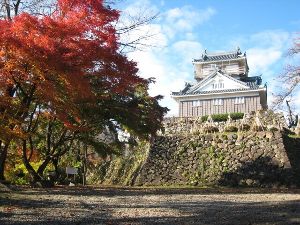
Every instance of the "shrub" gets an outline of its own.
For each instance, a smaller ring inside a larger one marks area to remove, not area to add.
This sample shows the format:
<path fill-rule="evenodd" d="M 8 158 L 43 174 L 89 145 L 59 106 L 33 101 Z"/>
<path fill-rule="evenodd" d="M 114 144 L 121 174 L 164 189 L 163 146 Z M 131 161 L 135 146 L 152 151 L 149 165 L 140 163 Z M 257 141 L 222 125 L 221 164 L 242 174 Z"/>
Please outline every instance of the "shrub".
<path fill-rule="evenodd" d="M 201 119 L 202 123 L 203 122 L 207 121 L 208 118 L 207 114 L 206 116 L 202 116 Z"/>
<path fill-rule="evenodd" d="M 227 113 L 225 114 L 217 114 L 211 115 L 211 116 L 213 120 L 213 121 L 218 122 L 226 121 L 228 120 L 228 116 L 229 114 Z M 235 120 L 240 119 L 242 119 L 244 115 L 244 113 L 240 113 L 239 112 L 235 113 L 230 113 L 230 115 L 231 119 Z M 201 117 L 201 121 L 203 122 L 207 121 L 208 117 L 207 115 Z"/>
<path fill-rule="evenodd" d="M 228 114 L 216 114 L 211 116 L 214 122 L 215 121 L 216 122 L 227 121 L 228 118 Z"/>
<path fill-rule="evenodd" d="M 233 120 L 242 119 L 244 117 L 244 113 L 236 112 L 238 113 L 231 113 L 230 115 Z"/>
<path fill-rule="evenodd" d="M 22 162 L 19 162 L 15 164 L 14 168 L 6 172 L 7 179 L 13 184 L 22 185 L 29 184 L 31 180 L 30 174 L 28 172 L 25 166 Z M 42 161 L 37 161 L 39 162 L 31 162 L 31 166 L 32 166 L 34 170 L 37 170 L 38 168 L 42 163 Z"/>

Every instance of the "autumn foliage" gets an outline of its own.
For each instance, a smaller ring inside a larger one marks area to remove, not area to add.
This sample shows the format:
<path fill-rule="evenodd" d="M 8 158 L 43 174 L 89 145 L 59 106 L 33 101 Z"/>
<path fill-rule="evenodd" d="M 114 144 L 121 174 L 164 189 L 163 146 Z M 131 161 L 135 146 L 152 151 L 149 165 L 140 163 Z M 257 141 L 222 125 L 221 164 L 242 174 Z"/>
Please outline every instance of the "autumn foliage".
<path fill-rule="evenodd" d="M 134 63 L 127 60 L 127 58 L 117 53 L 118 48 L 113 23 L 118 17 L 119 13 L 114 10 L 110 10 L 104 7 L 101 1 L 87 1 L 59 0 L 58 9 L 52 15 L 40 18 L 24 13 L 16 17 L 11 21 L 4 20 L 0 22 L 1 68 L 1 90 L 6 90 L 10 85 L 22 89 L 25 95 L 33 94 L 32 98 L 37 99 L 40 103 L 44 103 L 63 120 L 67 120 L 68 114 L 77 115 L 73 103 L 94 97 L 91 89 L 90 78 L 101 79 L 103 88 L 115 93 L 124 94 L 129 87 L 144 81 L 136 75 L 137 70 Z M 5 97 L 6 102 L 2 104 L 7 105 L 9 100 Z"/>
<path fill-rule="evenodd" d="M 7 146 L 13 140 L 22 140 L 25 148 L 33 136 L 38 125 L 40 116 L 44 118 L 54 118 L 62 123 L 66 129 L 78 132 L 85 129 L 91 129 L 98 118 L 103 127 L 107 121 L 113 120 L 138 134 L 154 134 L 158 128 L 166 109 L 159 106 L 157 100 L 161 97 L 150 97 L 147 92 L 149 81 L 141 78 L 137 75 L 138 70 L 135 63 L 119 52 L 118 36 L 116 35 L 115 24 L 119 17 L 120 12 L 105 6 L 102 0 L 58 0 L 54 11 L 49 15 L 39 16 L 22 13 L 10 19 L 0 19 L 0 138 L 2 146 Z"/>

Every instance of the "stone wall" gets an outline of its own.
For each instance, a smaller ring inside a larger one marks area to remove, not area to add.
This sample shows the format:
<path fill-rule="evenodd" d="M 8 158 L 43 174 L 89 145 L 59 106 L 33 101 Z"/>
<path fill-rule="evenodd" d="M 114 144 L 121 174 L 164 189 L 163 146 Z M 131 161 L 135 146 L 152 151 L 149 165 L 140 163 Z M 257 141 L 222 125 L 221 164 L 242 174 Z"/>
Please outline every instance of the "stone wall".
<path fill-rule="evenodd" d="M 201 117 L 169 117 L 164 119 L 163 123 L 164 127 L 164 131 L 159 134 L 172 135 L 184 134 L 189 133 L 189 134 L 194 133 L 203 133 L 203 128 L 207 126 L 215 126 L 219 132 L 225 131 L 226 126 L 233 126 L 239 128 L 241 124 L 246 124 L 250 127 L 252 126 L 259 120 L 264 130 L 268 130 L 272 127 L 278 130 L 282 130 L 287 127 L 285 120 L 284 115 L 280 113 L 275 113 L 271 110 L 267 111 L 262 111 L 257 113 L 253 113 L 245 114 L 243 119 L 229 121 L 219 122 L 211 121 L 213 122 L 201 121 Z"/>
<path fill-rule="evenodd" d="M 188 134 L 166 135 L 157 137 L 152 144 L 147 158 L 135 182 L 136 185 L 204 185 L 259 186 L 263 187 L 292 186 L 298 184 L 297 178 L 291 164 L 287 153 L 285 144 L 290 142 L 287 136 L 283 135 L 281 131 L 263 131 L 259 132 L 247 131 L 249 132 L 203 134 L 195 135 Z M 299 152 L 295 143 L 294 150 Z"/>

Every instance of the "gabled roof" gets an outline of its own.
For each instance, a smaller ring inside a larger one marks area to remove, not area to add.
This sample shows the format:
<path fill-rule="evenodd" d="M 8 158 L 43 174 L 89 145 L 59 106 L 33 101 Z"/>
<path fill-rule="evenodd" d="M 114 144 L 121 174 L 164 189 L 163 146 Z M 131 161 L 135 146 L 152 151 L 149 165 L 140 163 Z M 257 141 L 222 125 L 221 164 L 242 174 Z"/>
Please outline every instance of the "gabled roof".
<path fill-rule="evenodd" d="M 231 52 L 213 53 L 207 53 L 205 49 L 205 51 L 203 55 L 202 53 L 202 58 L 198 59 L 194 59 L 193 62 L 207 62 L 216 61 L 229 60 L 242 58 L 246 56 L 244 52 L 244 54 L 241 53 L 239 48 L 238 47 L 237 51 Z"/>
<path fill-rule="evenodd" d="M 249 89 L 249 86 L 248 88 L 247 83 L 243 82 L 232 77 L 223 73 L 223 72 L 215 70 L 214 72 L 213 72 L 195 85 L 185 92 L 187 92 L 187 94 L 191 94 L 202 87 L 203 86 L 210 80 L 216 76 L 218 76 L 216 75 L 222 76 L 231 80 L 241 85 L 241 88 Z"/>
<path fill-rule="evenodd" d="M 246 82 L 241 81 L 234 78 L 233 77 L 216 70 L 209 75 L 205 78 L 193 86 L 189 84 L 186 85 L 184 89 L 178 92 L 172 92 L 173 97 L 174 96 L 191 95 L 195 95 L 211 93 L 221 93 L 237 91 L 253 90 L 260 89 L 260 85 L 261 81 L 260 77 L 253 77 L 250 79 L 245 80 Z M 214 90 L 204 91 L 198 90 L 205 85 L 213 78 L 217 75 L 225 77 L 231 80 L 240 85 L 240 88 L 226 89 L 218 89 Z"/>

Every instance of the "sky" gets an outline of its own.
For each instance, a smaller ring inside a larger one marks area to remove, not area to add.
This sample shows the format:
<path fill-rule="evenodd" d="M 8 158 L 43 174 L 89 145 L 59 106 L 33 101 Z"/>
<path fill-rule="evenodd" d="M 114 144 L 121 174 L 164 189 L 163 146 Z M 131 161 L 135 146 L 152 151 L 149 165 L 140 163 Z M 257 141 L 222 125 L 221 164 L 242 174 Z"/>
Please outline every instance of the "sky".
<path fill-rule="evenodd" d="M 300 36 L 300 16 L 299 12 L 300 0 L 254 0 L 248 1 L 228 0 L 125 0 L 117 6 L 122 12 L 124 21 L 128 20 L 128 15 L 135 16 L 139 15 L 146 16 L 158 13 L 159 17 L 148 24 L 134 31 L 128 36 L 121 37 L 126 41 L 135 39 L 146 34 L 151 34 L 151 38 L 143 40 L 145 44 L 150 46 L 137 51 L 129 52 L 128 57 L 138 63 L 139 75 L 145 78 L 155 77 L 156 83 L 150 86 L 150 95 L 163 95 L 164 99 L 159 103 L 170 109 L 168 116 L 178 116 L 178 105 L 170 96 L 171 92 L 183 89 L 185 82 L 194 82 L 194 76 L 192 60 L 200 58 L 205 48 L 209 52 L 235 51 L 239 46 L 242 52 L 246 52 L 249 68 L 249 76 L 262 75 L 263 83 L 268 82 L 268 102 L 270 106 L 273 99 L 272 95 L 285 86 L 279 82 L 278 76 L 284 73 L 286 66 L 291 63 L 298 62 L 300 58 L 290 58 L 287 53 L 296 38 Z M 293 97 L 295 110 L 300 112 L 298 105 L 300 106 L 300 90 Z"/>

